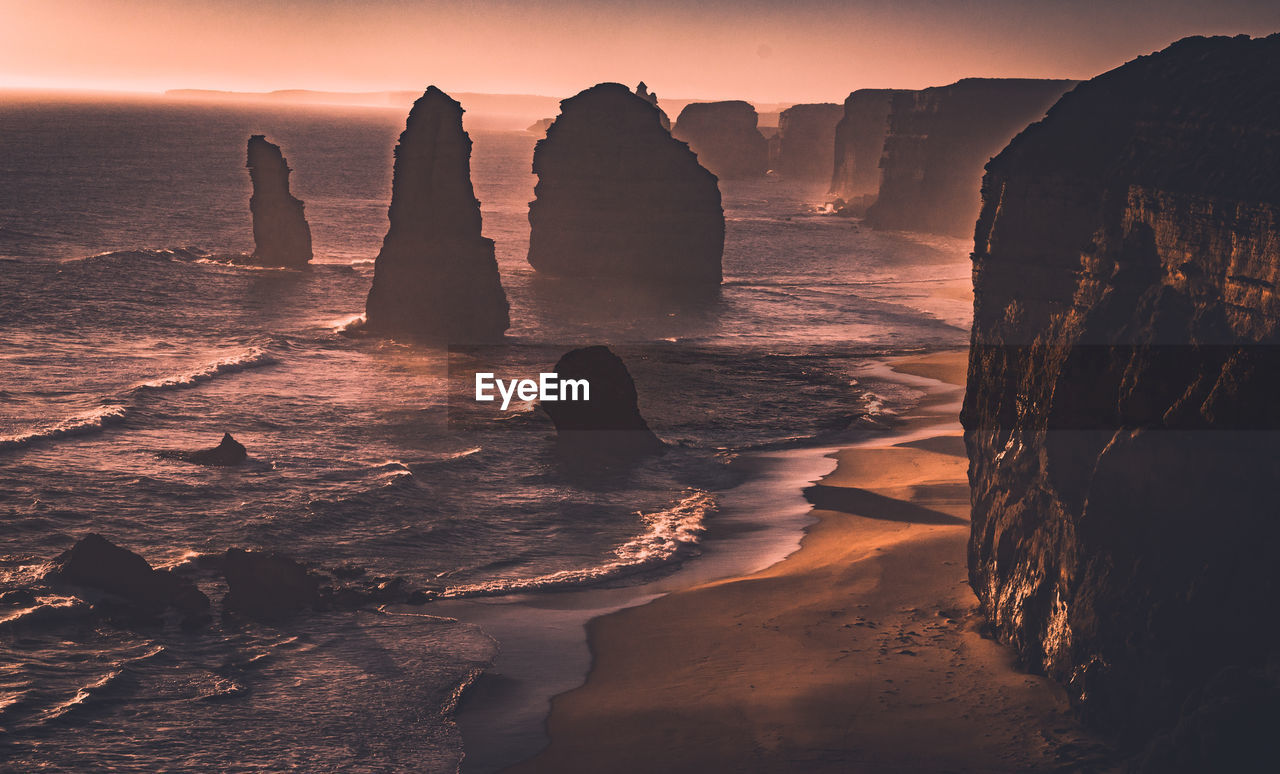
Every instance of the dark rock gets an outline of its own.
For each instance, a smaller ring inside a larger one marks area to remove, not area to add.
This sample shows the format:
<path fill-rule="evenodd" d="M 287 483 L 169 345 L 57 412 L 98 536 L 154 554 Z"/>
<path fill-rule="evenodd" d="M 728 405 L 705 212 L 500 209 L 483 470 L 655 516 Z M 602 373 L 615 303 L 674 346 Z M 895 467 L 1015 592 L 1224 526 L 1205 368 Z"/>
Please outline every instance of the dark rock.
<path fill-rule="evenodd" d="M 844 103 L 842 118 L 836 126 L 834 138 L 834 166 L 830 193 L 842 200 L 839 208 L 853 215 L 862 215 L 878 196 L 881 176 L 880 164 L 887 134 L 890 108 L 894 97 L 902 91 L 889 89 L 862 89 L 851 93 Z"/>
<path fill-rule="evenodd" d="M 586 380 L 589 385 L 588 400 L 542 401 L 540 405 L 556 426 L 558 451 L 572 459 L 587 460 L 602 458 L 630 457 L 659 452 L 664 445 L 651 431 L 639 411 L 637 391 L 633 380 L 623 361 L 606 346 L 591 346 L 570 351 L 560 358 L 555 367 L 555 372 L 561 380 Z"/>
<path fill-rule="evenodd" d="M 546 131 L 554 121 L 554 118 L 543 118 L 545 119 L 540 119 L 527 127 L 526 132 L 537 135 L 545 136 Z"/>
<path fill-rule="evenodd" d="M 159 454 L 162 458 L 174 459 L 201 465 L 212 466 L 234 466 L 242 464 L 247 458 L 247 452 L 244 446 L 237 442 L 229 433 L 225 433 L 219 445 L 210 449 L 189 452 L 183 451 L 166 451 Z"/>
<path fill-rule="evenodd" d="M 654 92 L 649 91 L 645 82 L 641 81 L 637 86 L 635 92 L 636 95 L 658 109 L 659 120 L 663 128 L 669 131 L 672 129 L 670 120 L 666 113 L 661 108 L 658 103 L 658 95 Z"/>
<path fill-rule="evenodd" d="M 28 589 L 14 589 L 0 594 L 0 605 L 11 606 L 23 606 L 35 604 L 37 597 L 35 593 Z"/>
<path fill-rule="evenodd" d="M 1013 646 L 1027 665 L 1064 683 L 1084 717 L 1132 748 L 1179 723 L 1179 706 L 1230 666 L 1256 671 L 1280 660 L 1280 619 L 1272 613 L 1280 593 L 1280 514 L 1275 505 L 1275 482 L 1280 480 L 1280 109 L 1280 35 L 1266 38 L 1190 38 L 1079 85 L 987 165 L 974 250 L 975 309 L 968 386 L 963 413 L 973 503 L 969 579 L 998 636 Z M 1244 709 L 1193 744 L 1212 770 L 1237 770 L 1222 729 L 1254 729 L 1253 710 Z M 1215 703 L 1214 714 L 1251 703 Z"/>
<path fill-rule="evenodd" d="M 768 142 L 757 128 L 758 117 L 754 106 L 742 100 L 704 103 L 690 103 L 680 113 L 672 133 L 678 139 L 686 142 L 697 155 L 700 164 L 721 179 L 761 177 L 766 173 L 768 166 Z"/>
<path fill-rule="evenodd" d="M 90 533 L 57 558 L 48 577 L 49 582 L 92 589 L 118 597 L 148 613 L 156 613 L 170 607 L 187 617 L 200 616 L 210 607 L 209 599 L 189 580 L 166 570 L 154 570 L 144 558 L 126 549 L 117 546 L 98 534 Z"/>
<path fill-rule="evenodd" d="M 501 284 L 492 240 L 483 237 L 480 207 L 475 197 L 470 175 L 471 141 L 462 124 L 463 107 L 433 85 L 414 104 L 396 149 L 388 232 L 375 263 L 375 275 L 367 301 L 365 329 L 381 333 L 402 334 L 445 343 L 474 343 L 500 339 L 509 325 L 509 306 Z"/>
<path fill-rule="evenodd" d="M 550 275 L 625 278 L 672 286 L 719 285 L 724 238 L 724 219 L 716 177 L 699 165 L 695 155 L 661 126 L 658 109 L 620 84 L 600 84 L 561 102 L 562 112 L 535 149 L 533 168 L 539 179 L 529 214 L 531 229 L 528 260 L 536 270 Z"/>
<path fill-rule="evenodd" d="M 408 604 L 417 606 L 429 603 L 438 597 L 438 592 L 430 590 L 418 589 L 409 593 L 406 601 Z"/>
<path fill-rule="evenodd" d="M 250 204 L 253 220 L 253 231 L 255 243 L 253 262 L 266 265 L 294 267 L 305 266 L 312 258 L 312 244 L 311 233 L 304 214 L 304 203 L 291 195 L 289 188 L 290 169 L 278 146 L 267 141 L 263 135 L 252 135 L 247 143 L 247 163 L 253 188 Z"/>
<path fill-rule="evenodd" d="M 231 548 L 222 557 L 221 568 L 228 585 L 228 592 L 223 601 L 224 610 L 260 620 L 269 620 L 287 616 L 308 608 L 315 608 L 320 601 L 319 578 L 311 574 L 306 567 L 288 557 L 278 554 Z"/>
<path fill-rule="evenodd" d="M 895 93 L 891 99 L 888 133 L 884 141 L 878 198 L 866 211 L 866 221 L 875 228 L 911 230 L 958 236 L 969 236 L 981 205 L 979 193 L 984 165 L 1020 131 L 1039 118 L 1076 82 L 1060 80 L 969 78 L 947 86 Z"/>
<path fill-rule="evenodd" d="M 796 105 L 781 112 L 771 165 L 774 171 L 785 177 L 794 179 L 825 182 L 830 179 L 833 170 L 836 126 L 843 116 L 844 110 L 841 105 L 829 103 Z"/>
<path fill-rule="evenodd" d="M 364 576 L 367 572 L 365 568 L 354 564 L 344 564 L 333 569 L 332 573 L 336 578 L 345 579 L 354 579 Z"/>

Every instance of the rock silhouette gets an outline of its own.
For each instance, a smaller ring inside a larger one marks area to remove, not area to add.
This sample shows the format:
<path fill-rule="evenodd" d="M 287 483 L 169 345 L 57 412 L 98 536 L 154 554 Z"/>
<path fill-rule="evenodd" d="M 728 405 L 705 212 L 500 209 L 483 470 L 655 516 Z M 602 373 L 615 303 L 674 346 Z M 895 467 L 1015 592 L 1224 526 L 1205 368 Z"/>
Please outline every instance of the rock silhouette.
<path fill-rule="evenodd" d="M 1146 758 L 1148 771 L 1254 770 L 1259 761 L 1273 762 L 1272 719 L 1280 715 L 1274 667 L 1280 654 L 1280 620 L 1272 613 L 1280 588 L 1280 524 L 1274 486 L 1280 476 L 1280 176 L 1280 35 L 1266 38 L 1189 38 L 1081 84 L 1011 142 L 987 167 L 974 250 L 975 311 L 968 387 L 963 412 L 973 501 L 969 579 L 998 636 L 1013 646 L 1026 664 L 1063 682 L 1085 717 L 1133 749 L 1158 736 Z"/>
<path fill-rule="evenodd" d="M 536 147 L 532 168 L 539 177 L 529 215 L 531 230 L 528 260 L 537 271 L 552 275 L 632 279 L 677 287 L 719 284 L 724 237 L 724 218 L 716 177 L 699 164 L 695 155 L 661 126 L 656 107 L 620 84 L 600 84 L 561 102 L 562 112 Z"/>
<path fill-rule="evenodd" d="M 208 449 L 196 451 L 169 451 L 161 452 L 159 456 L 207 466 L 234 466 L 242 464 L 247 458 L 247 452 L 244 446 L 238 442 L 228 433 L 224 433 L 222 440 L 218 446 Z"/>
<path fill-rule="evenodd" d="M 830 192 L 844 202 L 849 214 L 862 215 L 879 194 L 881 173 L 880 164 L 888 128 L 888 120 L 893 98 L 902 90 L 882 89 L 862 89 L 851 93 L 844 104 L 842 117 L 836 126 L 834 138 L 834 167 Z"/>
<path fill-rule="evenodd" d="M 721 179 L 762 177 L 768 169 L 768 142 L 757 128 L 758 117 L 754 106 L 742 100 L 706 103 L 690 103 L 680 113 L 672 132 L 674 137 L 687 143 L 697 155 L 700 164 Z"/>
<path fill-rule="evenodd" d="M 544 401 L 539 404 L 556 425 L 558 450 L 567 457 L 585 461 L 644 455 L 660 451 L 664 445 L 652 432 L 639 411 L 635 384 L 624 362 L 606 346 L 591 346 L 570 351 L 560 358 L 555 367 L 555 372 L 561 380 L 586 380 L 589 385 L 589 400 L 563 401 Z"/>
<path fill-rule="evenodd" d="M 895 93 L 892 97 L 887 136 L 884 142 L 878 198 L 866 211 L 866 222 L 876 228 L 913 230 L 956 236 L 969 236 L 981 205 L 979 193 L 984 165 L 1020 131 L 1039 118 L 1076 82 L 1060 80 L 969 78 L 947 86 Z"/>
<path fill-rule="evenodd" d="M 473 343 L 500 339 L 509 324 L 509 306 L 501 285 L 492 240 L 483 237 L 480 207 L 475 197 L 470 175 L 471 140 L 462 127 L 462 106 L 432 85 L 414 104 L 396 149 L 388 232 L 375 263 L 375 275 L 366 305 L 365 330 L 389 334 L 402 334 L 444 343 Z"/>
<path fill-rule="evenodd" d="M 671 130 L 671 123 L 669 117 L 658 104 L 658 95 L 654 92 L 649 91 L 645 82 L 640 81 L 635 90 L 635 94 L 658 109 L 660 122 L 664 129 Z"/>
<path fill-rule="evenodd" d="M 780 113 L 772 169 L 784 177 L 800 180 L 828 181 L 833 171 L 836 126 L 843 116 L 843 106 L 830 103 L 796 105 Z"/>
<path fill-rule="evenodd" d="M 158 613 L 169 607 L 190 618 L 201 616 L 210 606 L 209 600 L 194 583 L 168 570 L 154 570 L 144 558 L 133 552 L 115 545 L 99 534 L 90 533 L 75 543 L 73 547 L 56 558 L 48 579 L 53 582 L 93 589 L 116 596 L 148 613 Z"/>
<path fill-rule="evenodd" d="M 291 195 L 289 188 L 290 169 L 278 146 L 267 141 L 264 135 L 254 135 L 249 138 L 247 146 L 247 164 L 253 188 L 250 205 L 252 215 L 255 249 L 252 259 L 255 263 L 274 266 L 295 267 L 305 266 L 312 258 L 312 244 L 311 233 L 304 214 L 304 203 Z"/>
<path fill-rule="evenodd" d="M 219 564 L 228 585 L 228 591 L 223 601 L 223 610 L 236 613 L 252 619 L 267 620 L 288 616 L 308 608 L 314 608 L 320 603 L 319 578 L 309 573 L 305 567 L 292 559 L 278 554 L 230 548 L 220 558 Z"/>

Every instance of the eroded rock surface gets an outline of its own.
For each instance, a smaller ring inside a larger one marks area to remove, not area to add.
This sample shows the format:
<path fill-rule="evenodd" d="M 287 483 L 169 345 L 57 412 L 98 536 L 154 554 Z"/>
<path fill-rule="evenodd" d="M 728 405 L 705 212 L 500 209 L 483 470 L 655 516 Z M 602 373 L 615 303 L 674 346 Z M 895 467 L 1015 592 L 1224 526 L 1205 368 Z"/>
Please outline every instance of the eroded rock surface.
<path fill-rule="evenodd" d="M 830 179 L 833 170 L 836 126 L 844 115 L 844 108 L 840 105 L 831 103 L 797 104 L 780 113 L 772 168 L 781 175 L 793 179 L 825 182 Z"/>
<path fill-rule="evenodd" d="M 721 179 L 762 177 L 768 169 L 768 142 L 757 128 L 758 117 L 755 108 L 743 100 L 705 103 L 690 103 L 680 113 L 671 134 L 678 139 L 686 142 L 697 155 L 700 164 Z"/>
<path fill-rule="evenodd" d="M 264 135 L 254 135 L 249 138 L 247 146 L 247 163 L 253 188 L 250 205 L 252 215 L 255 249 L 252 259 L 254 263 L 274 266 L 297 267 L 305 266 L 312 258 L 312 237 L 304 212 L 304 203 L 291 195 L 289 185 L 290 169 L 278 146 L 267 141 Z"/>
<path fill-rule="evenodd" d="M 200 617 L 210 607 L 210 601 L 193 582 L 170 571 L 154 569 L 142 556 L 112 543 L 99 534 L 90 533 L 75 543 L 73 547 L 56 558 L 48 579 L 55 584 L 65 584 L 96 590 L 118 597 L 148 613 L 158 613 L 171 607 L 186 617 Z"/>
<path fill-rule="evenodd" d="M 851 93 L 844 104 L 842 117 L 836 126 L 834 138 L 834 166 L 830 192 L 843 201 L 850 214 L 862 215 L 879 194 L 881 172 L 880 165 L 888 129 L 888 118 L 893 99 L 901 90 L 883 89 L 863 89 Z"/>

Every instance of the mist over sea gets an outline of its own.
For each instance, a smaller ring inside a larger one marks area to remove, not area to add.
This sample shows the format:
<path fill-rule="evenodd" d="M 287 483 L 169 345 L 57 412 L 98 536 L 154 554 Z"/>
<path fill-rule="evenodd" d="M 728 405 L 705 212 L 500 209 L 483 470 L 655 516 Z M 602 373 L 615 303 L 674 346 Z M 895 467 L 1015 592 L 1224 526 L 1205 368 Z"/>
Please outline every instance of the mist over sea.
<path fill-rule="evenodd" d="M 181 104 L 156 100 L 79 100 L 0 94 L 0 568 L 0 592 L 37 587 L 52 558 L 93 531 L 167 568 L 233 547 L 279 551 L 322 568 L 350 565 L 447 596 L 557 591 L 586 584 L 627 584 L 692 559 L 714 525 L 717 495 L 744 479 L 734 461 L 753 449 L 835 445 L 879 428 L 922 397 L 907 386 L 875 379 L 877 357 L 967 344 L 970 309 L 966 241 L 866 230 L 853 220 L 818 214 L 826 186 L 777 180 L 721 182 L 726 213 L 725 284 L 717 298 L 659 302 L 636 288 L 558 281 L 536 276 L 526 261 L 534 134 L 473 132 L 472 176 L 512 309 L 507 343 L 468 355 L 502 377 L 537 376 L 573 346 L 607 343 L 626 360 L 639 389 L 641 411 L 672 451 L 606 478 L 584 479 L 560 468 L 551 452 L 551 422 L 531 405 L 469 404 L 448 388 L 450 353 L 390 340 L 349 338 L 340 331 L 362 311 L 387 219 L 393 146 L 405 119 L 401 110 Z M 214 623 L 200 631 L 108 625 L 75 598 L 42 592 L 36 604 L 0 607 L 0 767 L 202 771 L 234 769 L 380 770 L 412 760 L 424 771 L 453 771 L 461 748 L 450 714 L 459 689 L 491 660 L 500 644 L 475 624 L 433 616 L 431 606 L 309 615 L 275 625 Z M 314 234 L 315 265 L 305 272 L 230 266 L 215 257 L 252 251 L 244 141 L 259 132 L 283 148 Z M 247 446 L 251 461 L 238 469 L 208 469 L 157 457 L 158 450 L 212 447 L 226 430 Z"/>

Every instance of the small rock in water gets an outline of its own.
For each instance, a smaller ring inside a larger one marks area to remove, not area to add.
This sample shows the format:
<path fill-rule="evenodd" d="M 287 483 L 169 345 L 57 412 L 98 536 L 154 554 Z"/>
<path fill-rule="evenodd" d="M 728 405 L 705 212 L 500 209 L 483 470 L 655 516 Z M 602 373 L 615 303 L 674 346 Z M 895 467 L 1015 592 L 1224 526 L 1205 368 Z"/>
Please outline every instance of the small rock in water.
<path fill-rule="evenodd" d="M 209 449 L 188 452 L 184 451 L 168 451 L 159 453 L 162 458 L 174 459 L 201 465 L 212 466 L 234 466 L 242 464 L 247 458 L 247 452 L 244 446 L 237 441 L 228 433 L 225 433 L 219 446 Z"/>
<path fill-rule="evenodd" d="M 55 567 L 47 577 L 50 582 L 89 588 L 119 597 L 149 612 L 155 612 L 171 607 L 186 616 L 199 616 L 211 606 L 209 600 L 193 582 L 168 570 L 156 570 L 141 556 L 112 543 L 100 535 L 91 532 L 55 560 Z"/>
<path fill-rule="evenodd" d="M 278 618 L 296 613 L 306 608 L 314 608 L 320 600 L 319 578 L 313 575 L 301 564 L 290 558 L 277 554 L 231 548 L 222 556 L 221 567 L 229 589 L 223 601 L 224 611 L 239 613 L 247 617 L 262 620 Z"/>

